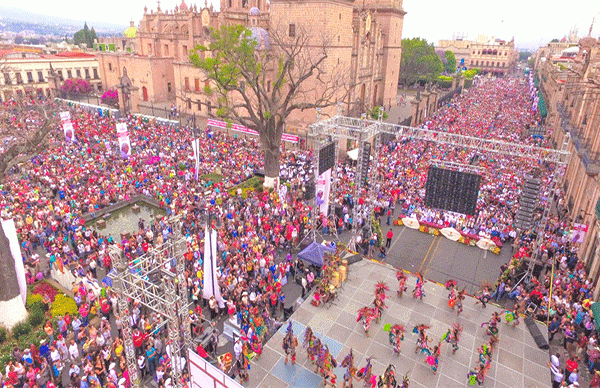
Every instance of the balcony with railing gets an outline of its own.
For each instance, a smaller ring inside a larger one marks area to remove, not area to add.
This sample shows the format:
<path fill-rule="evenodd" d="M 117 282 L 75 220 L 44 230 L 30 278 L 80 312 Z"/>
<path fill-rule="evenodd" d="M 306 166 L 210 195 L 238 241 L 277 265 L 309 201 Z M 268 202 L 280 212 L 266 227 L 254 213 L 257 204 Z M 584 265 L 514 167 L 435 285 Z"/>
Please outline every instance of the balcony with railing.
<path fill-rule="evenodd" d="M 583 133 L 583 129 L 575 126 L 570 123 L 570 115 L 565 105 L 557 102 L 556 107 L 561 119 L 561 128 L 565 134 L 569 134 L 571 142 L 576 151 L 585 170 L 587 175 L 592 176 L 597 176 L 600 172 L 600 152 L 591 149 L 589 139 L 586 139 Z"/>

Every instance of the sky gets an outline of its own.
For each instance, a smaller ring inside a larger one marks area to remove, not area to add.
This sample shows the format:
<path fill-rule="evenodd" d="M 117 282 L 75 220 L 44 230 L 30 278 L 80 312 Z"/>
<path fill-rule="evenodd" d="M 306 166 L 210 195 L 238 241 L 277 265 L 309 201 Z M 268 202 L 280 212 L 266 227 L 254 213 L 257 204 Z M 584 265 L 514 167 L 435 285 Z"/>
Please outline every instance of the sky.
<path fill-rule="evenodd" d="M 514 35 L 516 47 L 534 49 L 545 44 L 553 38 L 563 38 L 573 26 L 579 28 L 579 37 L 587 35 L 593 16 L 597 18 L 592 35 L 597 38 L 600 34 L 600 0 L 571 0 L 567 1 L 549 0 L 514 0 L 455 2 L 447 0 L 403 0 L 403 6 L 406 13 L 404 21 L 403 37 L 422 37 L 434 43 L 441 39 L 452 39 L 454 34 L 466 34 L 468 39 L 476 39 L 480 33 L 509 41 Z M 142 17 L 145 4 L 150 9 L 156 9 L 157 3 L 151 0 L 104 0 L 97 2 L 74 0 L 30 0 L 25 3 L 10 4 L 11 6 L 33 12 L 88 21 L 92 26 L 94 21 L 100 21 L 128 25 L 130 20 L 134 20 L 137 26 Z M 165 0 L 160 2 L 162 10 L 171 9 L 182 0 Z M 219 8 L 219 0 L 208 0 L 215 8 Z M 204 5 L 204 0 L 194 1 L 198 6 Z M 194 2 L 187 0 L 188 5 Z"/>

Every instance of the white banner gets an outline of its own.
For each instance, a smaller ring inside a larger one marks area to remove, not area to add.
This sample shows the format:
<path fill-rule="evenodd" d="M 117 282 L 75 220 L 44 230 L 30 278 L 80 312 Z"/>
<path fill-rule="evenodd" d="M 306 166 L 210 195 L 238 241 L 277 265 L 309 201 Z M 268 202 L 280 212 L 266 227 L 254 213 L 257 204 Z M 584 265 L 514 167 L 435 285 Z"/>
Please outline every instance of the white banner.
<path fill-rule="evenodd" d="M 9 242 L 10 251 L 14 260 L 14 266 L 21 296 L 23 301 L 23 305 L 26 305 L 27 288 L 24 265 L 14 221 L 13 219 L 1 220 L 1 226 Z"/>
<path fill-rule="evenodd" d="M 205 227 L 204 248 L 203 279 L 203 298 L 208 300 L 212 296 L 214 296 L 220 307 L 224 307 L 224 302 L 220 292 L 217 275 L 217 232 L 211 228 L 210 233 L 208 226 Z"/>
<path fill-rule="evenodd" d="M 65 141 L 70 142 L 75 142 L 75 133 L 74 128 L 70 120 L 68 120 L 62 122 L 63 129 L 65 137 Z"/>
<path fill-rule="evenodd" d="M 586 234 L 588 230 L 588 225 L 586 224 L 574 223 L 574 228 L 572 234 L 572 242 L 576 242 L 581 243 L 584 241 Z"/>
<path fill-rule="evenodd" d="M 66 122 L 64 121 L 69 121 L 71 117 L 69 111 L 62 111 L 64 112 L 60 112 L 59 114 L 61 121 Z"/>
<path fill-rule="evenodd" d="M 192 146 L 194 154 L 195 168 L 195 180 L 198 180 L 199 160 L 199 152 L 200 148 L 199 144 L 200 140 L 198 139 L 193 139 L 192 142 Z"/>
<path fill-rule="evenodd" d="M 327 217 L 328 215 L 329 203 L 329 199 L 331 183 L 331 169 L 327 170 L 318 176 L 316 186 L 316 201 L 319 208 L 320 213 Z"/>
<path fill-rule="evenodd" d="M 255 130 L 251 129 L 239 124 L 231 124 L 230 128 L 235 131 L 241 132 L 252 135 L 258 136 L 260 134 Z M 228 123 L 222 121 L 211 119 L 207 119 L 207 125 L 209 126 L 221 128 L 228 128 Z M 282 140 L 293 143 L 298 143 L 300 136 L 283 133 L 282 136 Z"/>
<path fill-rule="evenodd" d="M 116 125 L 118 141 L 119 141 L 119 148 L 121 152 L 121 157 L 126 157 L 131 155 L 131 145 L 129 137 L 126 123 L 117 123 Z"/>

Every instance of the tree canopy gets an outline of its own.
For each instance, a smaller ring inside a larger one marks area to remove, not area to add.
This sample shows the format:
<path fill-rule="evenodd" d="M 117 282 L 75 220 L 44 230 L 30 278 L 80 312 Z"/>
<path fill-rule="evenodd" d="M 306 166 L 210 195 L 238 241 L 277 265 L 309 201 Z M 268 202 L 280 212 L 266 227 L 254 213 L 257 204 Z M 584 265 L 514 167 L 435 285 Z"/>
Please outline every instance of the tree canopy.
<path fill-rule="evenodd" d="M 409 85 L 419 81 L 423 81 L 427 82 L 436 79 L 442 72 L 444 68 L 440 57 L 436 54 L 433 44 L 428 43 L 425 39 L 419 38 L 406 38 L 402 40 L 402 51 L 400 67 L 400 75 L 399 79 L 402 84 Z"/>
<path fill-rule="evenodd" d="M 227 120 L 236 121 L 243 125 L 259 132 L 261 145 L 265 153 L 265 176 L 274 179 L 279 176 L 279 163 L 281 139 L 286 120 L 293 111 L 328 107 L 343 100 L 347 92 L 343 79 L 342 73 L 330 68 L 325 73 L 328 41 L 310 35 L 298 27 L 293 37 L 271 26 L 267 36 L 256 37 L 265 30 L 251 31 L 240 25 L 233 25 L 211 30 L 210 44 L 206 46 L 198 46 L 192 51 L 191 58 L 193 65 L 203 70 L 211 85 L 210 91 L 205 91 L 216 98 L 217 108 L 216 115 Z"/>
<path fill-rule="evenodd" d="M 88 28 L 87 23 L 84 23 L 84 27 L 80 30 L 75 33 L 73 38 L 74 44 L 78 45 L 83 44 L 87 45 L 90 49 L 93 45 L 95 39 L 98 39 L 93 26 L 91 30 Z"/>
<path fill-rule="evenodd" d="M 447 51 L 444 51 L 444 56 L 446 60 L 444 64 L 444 71 L 449 74 L 455 73 L 456 72 L 457 62 L 455 56 L 453 52 L 449 50 L 445 50 Z"/>

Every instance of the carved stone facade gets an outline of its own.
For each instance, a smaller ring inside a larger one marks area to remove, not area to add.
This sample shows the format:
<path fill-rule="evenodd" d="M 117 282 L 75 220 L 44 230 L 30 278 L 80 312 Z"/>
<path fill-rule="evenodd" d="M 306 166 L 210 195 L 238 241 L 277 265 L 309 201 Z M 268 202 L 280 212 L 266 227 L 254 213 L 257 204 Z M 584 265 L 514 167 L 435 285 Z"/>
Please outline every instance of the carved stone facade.
<path fill-rule="evenodd" d="M 589 35 L 579 40 L 578 50 L 565 47 L 560 55 L 555 51 L 549 50 L 541 51 L 536 60 L 535 76 L 545 97 L 548 113 L 546 124 L 552 129 L 552 142 L 558 145 L 567 140 L 571 158 L 561 182 L 561 188 L 564 194 L 564 202 L 558 206 L 569 215 L 570 222 L 588 225 L 588 231 L 578 250 L 579 257 L 584 260 L 594 284 L 600 279 L 600 133 L 598 129 L 600 125 L 600 40 Z M 594 299 L 599 297 L 600 287 L 596 287 Z M 566 229 L 572 228 L 571 223 Z"/>
<path fill-rule="evenodd" d="M 343 114 L 360 114 L 378 105 L 396 105 L 396 99 L 401 49 L 402 30 L 404 14 L 401 0 L 372 0 L 360 3 L 349 0 L 273 0 L 269 3 L 265 0 L 221 0 L 219 13 L 205 3 L 204 7 L 188 6 L 183 2 L 172 10 L 163 11 L 158 3 L 157 11 L 145 9 L 137 34 L 137 53 L 115 52 L 98 53 L 104 88 L 114 88 L 125 64 L 134 86 L 139 87 L 138 98 L 132 98 L 133 110 L 137 109 L 137 104 L 151 103 L 174 104 L 180 112 L 206 117 L 214 113 L 215 102 L 202 71 L 192 66 L 189 60 L 190 52 L 197 44 L 206 44 L 211 28 L 217 28 L 222 25 L 241 24 L 247 26 L 263 48 L 269 43 L 268 28 L 282 28 L 290 34 L 303 28 L 321 38 L 325 36 L 328 42 L 326 68 L 342 67 L 347 69 L 348 85 L 356 85 L 346 99 L 342 102 Z M 315 113 L 304 111 L 290 117 L 290 126 L 301 127 L 315 120 Z M 326 114 L 334 114 L 338 107 L 332 107 Z"/>

